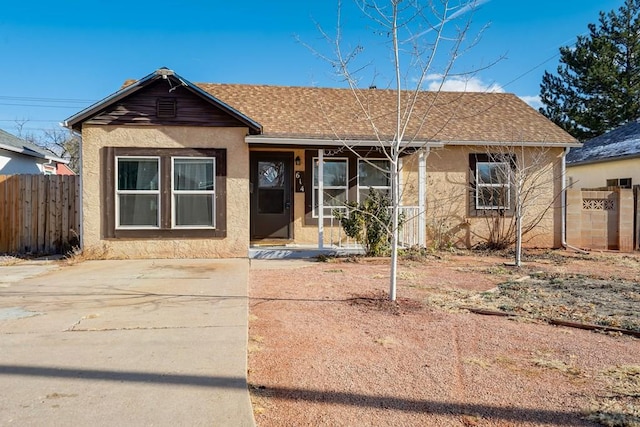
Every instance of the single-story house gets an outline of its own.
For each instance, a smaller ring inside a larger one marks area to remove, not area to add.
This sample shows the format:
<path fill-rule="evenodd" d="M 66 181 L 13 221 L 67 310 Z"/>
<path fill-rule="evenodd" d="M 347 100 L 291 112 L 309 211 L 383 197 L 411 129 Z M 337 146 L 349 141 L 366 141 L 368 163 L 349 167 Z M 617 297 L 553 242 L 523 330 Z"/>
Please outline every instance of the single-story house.
<path fill-rule="evenodd" d="M 0 130 L 0 175 L 33 174 L 45 174 L 49 175 L 64 174 L 70 175 L 75 173 L 68 166 L 69 160 L 61 158 L 51 151 L 25 140 L 19 138 L 1 129 Z"/>
<path fill-rule="evenodd" d="M 83 247 L 99 247 L 112 257 L 246 257 L 251 244 L 334 245 L 345 239 L 332 215 L 348 201 L 359 201 L 371 190 L 389 192 L 389 160 L 383 155 L 394 135 L 395 91 L 371 88 L 359 90 L 358 102 L 350 89 L 227 84 L 194 84 L 168 69 L 162 68 L 136 81 L 127 81 L 121 89 L 64 121 L 67 127 L 82 134 Z M 415 223 L 410 227 L 418 244 L 424 245 L 429 238 L 429 219 L 439 217 L 455 245 L 471 246 L 486 237 L 488 217 L 513 215 L 513 193 L 509 182 L 490 180 L 519 156 L 526 158 L 545 149 L 541 167 L 549 180 L 530 215 L 540 214 L 539 231 L 528 244 L 556 248 L 562 244 L 562 182 L 565 149 L 577 145 L 573 138 L 513 94 L 499 93 L 419 92 L 406 133 L 401 168 L 402 203 Z M 497 161 L 491 154 L 516 147 L 509 160 Z M 413 94 L 401 93 L 405 103 Z"/>
<path fill-rule="evenodd" d="M 585 141 L 580 148 L 572 149 L 567 156 L 567 169 L 568 183 L 571 188 L 582 189 L 589 189 L 609 187 L 618 187 L 631 189 L 635 185 L 640 185 L 640 118 L 637 119 L 592 139 Z"/>

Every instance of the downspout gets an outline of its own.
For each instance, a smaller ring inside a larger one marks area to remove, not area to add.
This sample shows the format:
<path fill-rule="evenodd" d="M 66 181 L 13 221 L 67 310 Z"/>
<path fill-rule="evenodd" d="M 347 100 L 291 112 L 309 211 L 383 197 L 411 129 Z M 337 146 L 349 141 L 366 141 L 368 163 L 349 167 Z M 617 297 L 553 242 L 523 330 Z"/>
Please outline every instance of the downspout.
<path fill-rule="evenodd" d="M 565 249 L 571 249 L 584 254 L 587 254 L 588 252 L 570 245 L 566 241 L 566 199 L 567 201 L 566 194 L 567 189 L 566 186 L 566 155 L 570 152 L 570 147 L 565 147 L 561 160 L 561 182 L 562 186 L 561 193 L 561 207 L 562 211 L 561 218 L 561 246 Z"/>
<path fill-rule="evenodd" d="M 84 250 L 84 223 L 83 219 L 84 215 L 83 192 L 83 139 L 82 134 L 80 134 L 78 152 L 79 159 L 78 164 L 78 172 L 80 177 L 79 190 L 80 207 L 79 224 L 79 246 L 81 251 Z"/>
<path fill-rule="evenodd" d="M 420 151 L 418 163 L 418 185 L 419 189 L 418 194 L 419 215 L 418 220 L 419 227 L 418 236 L 418 246 L 426 248 L 426 195 L 427 189 L 426 166 L 426 159 L 430 150 L 428 146 L 425 149 Z"/>

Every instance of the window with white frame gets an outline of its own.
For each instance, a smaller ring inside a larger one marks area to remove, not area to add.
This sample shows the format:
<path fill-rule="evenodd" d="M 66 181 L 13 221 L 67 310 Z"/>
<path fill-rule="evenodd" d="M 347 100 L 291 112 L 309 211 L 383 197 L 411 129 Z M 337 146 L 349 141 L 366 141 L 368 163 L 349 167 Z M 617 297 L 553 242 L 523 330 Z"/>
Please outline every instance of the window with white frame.
<path fill-rule="evenodd" d="M 345 205 L 348 200 L 348 160 L 345 158 L 325 158 L 323 162 L 323 195 L 324 217 L 332 217 L 334 209 L 345 209 Z M 313 215 L 314 219 L 318 217 L 319 193 L 319 181 L 318 177 L 319 167 L 319 158 L 313 157 L 313 191 L 312 195 Z"/>
<path fill-rule="evenodd" d="M 390 162 L 385 159 L 361 159 L 358 159 L 358 202 L 364 201 L 371 190 L 378 192 L 383 195 L 390 196 L 391 183 L 390 178 Z"/>
<path fill-rule="evenodd" d="M 215 228 L 215 158 L 208 158 L 202 157 L 198 158 L 190 157 L 172 157 L 172 227 L 201 228 Z"/>
<path fill-rule="evenodd" d="M 632 187 L 632 178 L 618 178 L 616 179 L 607 179 L 606 182 L 607 187 L 618 187 L 627 189 L 631 189 Z"/>
<path fill-rule="evenodd" d="M 510 209 L 510 185 L 511 169 L 508 162 L 482 161 L 476 162 L 475 179 L 475 208 L 478 210 L 489 210 Z"/>
<path fill-rule="evenodd" d="M 157 148 L 135 147 L 105 147 L 103 156 L 105 175 L 102 203 L 107 213 L 102 220 L 105 238 L 223 238 L 227 236 L 226 148 Z"/>
<path fill-rule="evenodd" d="M 160 159 L 156 157 L 144 157 L 129 156 L 125 157 L 116 157 L 116 228 L 158 228 L 160 219 L 160 192 L 159 179 Z"/>

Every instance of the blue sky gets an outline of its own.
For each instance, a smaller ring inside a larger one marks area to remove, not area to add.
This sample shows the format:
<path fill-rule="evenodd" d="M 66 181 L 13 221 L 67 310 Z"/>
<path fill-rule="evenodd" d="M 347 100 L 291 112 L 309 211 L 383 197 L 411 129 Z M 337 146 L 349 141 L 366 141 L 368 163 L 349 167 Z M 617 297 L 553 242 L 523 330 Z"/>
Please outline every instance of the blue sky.
<path fill-rule="evenodd" d="M 0 128 L 17 134 L 16 121 L 24 122 L 23 132 L 39 133 L 42 129 L 58 128 L 58 123 L 92 103 L 116 91 L 125 79 L 142 77 L 162 66 L 169 67 L 191 82 L 206 82 L 337 87 L 343 86 L 331 73 L 331 66 L 312 53 L 301 41 L 322 52 L 327 52 L 316 23 L 333 34 L 336 22 L 336 0 L 289 0 L 201 1 L 177 0 L 135 1 L 23 0 L 5 2 L 0 17 Z M 497 64 L 474 75 L 467 88 L 478 90 L 496 89 L 514 93 L 530 102 L 538 95 L 543 71 L 557 68 L 559 47 L 574 43 L 578 34 L 586 33 L 588 23 L 597 21 L 599 12 L 620 8 L 623 0 L 482 0 L 482 4 L 472 17 L 471 35 L 487 24 L 480 41 L 458 63 L 458 69 L 467 70 L 485 65 L 503 57 Z M 343 0 L 345 8 L 342 18 L 345 42 L 365 45 L 365 54 L 379 59 L 389 55 L 381 39 L 375 35 L 371 22 L 358 15 L 349 0 Z M 379 87 L 388 85 L 383 71 L 373 82 Z M 447 88 L 456 89 L 455 80 Z"/>

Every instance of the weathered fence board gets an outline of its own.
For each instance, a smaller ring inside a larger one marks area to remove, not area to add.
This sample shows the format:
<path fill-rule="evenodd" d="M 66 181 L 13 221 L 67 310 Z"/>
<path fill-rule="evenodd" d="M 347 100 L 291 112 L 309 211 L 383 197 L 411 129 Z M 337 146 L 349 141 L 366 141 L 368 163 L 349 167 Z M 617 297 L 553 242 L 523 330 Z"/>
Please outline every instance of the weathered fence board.
<path fill-rule="evenodd" d="M 46 254 L 61 253 L 78 244 L 80 219 L 79 198 L 80 176 L 58 175 L 0 175 L 0 253 L 33 254 Z"/>

